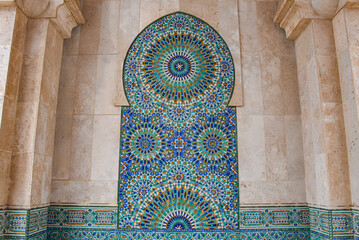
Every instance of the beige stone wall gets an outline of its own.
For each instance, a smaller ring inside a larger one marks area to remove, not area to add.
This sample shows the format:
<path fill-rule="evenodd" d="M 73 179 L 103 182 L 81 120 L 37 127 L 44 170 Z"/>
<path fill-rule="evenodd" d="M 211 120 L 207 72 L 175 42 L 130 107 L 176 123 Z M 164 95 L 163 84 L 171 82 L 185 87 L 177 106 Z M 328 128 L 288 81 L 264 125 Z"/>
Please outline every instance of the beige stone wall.
<path fill-rule="evenodd" d="M 358 20 L 359 9 L 355 9 L 345 8 L 336 15 L 333 20 L 333 24 L 335 36 L 336 54 L 338 62 L 341 88 L 345 121 L 348 158 L 349 162 L 350 187 L 351 191 L 351 198 L 353 206 L 357 208 L 359 207 L 359 176 L 358 172 L 359 168 L 359 140 L 358 136 L 359 130 L 359 67 L 359 18 Z"/>
<path fill-rule="evenodd" d="M 265 204 L 282 204 L 305 203 L 306 199 L 304 177 L 304 167 L 302 147 L 302 140 L 301 121 L 297 79 L 296 62 L 293 42 L 286 40 L 285 33 L 273 21 L 276 10 L 276 1 L 252 1 L 240 0 L 239 5 L 243 84 L 244 107 L 237 108 L 238 122 L 238 130 L 240 193 L 240 205 Z"/>
<path fill-rule="evenodd" d="M 243 82 L 243 107 L 237 107 L 240 180 L 240 200 L 242 205 L 293 204 L 306 202 L 302 145 L 301 123 L 294 46 L 293 42 L 286 40 L 284 32 L 273 23 L 276 6 L 276 1 L 220 0 L 200 0 L 196 1 L 184 0 L 85 0 L 82 5 L 84 16 L 87 22 L 73 31 L 72 39 L 65 40 L 59 92 L 54 155 L 51 202 L 58 204 L 78 204 L 117 205 L 117 185 L 119 162 L 120 118 L 120 107 L 114 106 L 127 103 L 122 89 L 122 63 L 129 46 L 141 29 L 159 17 L 175 11 L 181 11 L 192 14 L 204 20 L 220 32 L 229 46 L 236 64 L 236 86 L 240 88 Z M 237 90 L 238 95 L 234 95 L 233 105 L 240 104 L 241 92 Z"/>
<path fill-rule="evenodd" d="M 348 167 L 345 134 L 343 113 L 338 68 L 335 50 L 334 37 L 332 23 L 330 20 L 312 20 L 305 29 L 295 41 L 299 82 L 303 128 L 304 152 L 305 158 L 306 180 L 307 200 L 310 205 L 327 206 L 350 206 L 350 184 L 348 174 Z"/>
<path fill-rule="evenodd" d="M 13 150 L 13 146 L 15 119 L 17 102 L 17 98 L 22 60 L 22 54 L 24 46 L 24 41 L 26 30 L 27 19 L 23 13 L 15 7 L 4 7 L 0 9 L 0 27 L 1 31 L 0 38 L 0 208 L 4 207 L 7 204 L 8 192 L 10 181 L 11 155 Z"/>

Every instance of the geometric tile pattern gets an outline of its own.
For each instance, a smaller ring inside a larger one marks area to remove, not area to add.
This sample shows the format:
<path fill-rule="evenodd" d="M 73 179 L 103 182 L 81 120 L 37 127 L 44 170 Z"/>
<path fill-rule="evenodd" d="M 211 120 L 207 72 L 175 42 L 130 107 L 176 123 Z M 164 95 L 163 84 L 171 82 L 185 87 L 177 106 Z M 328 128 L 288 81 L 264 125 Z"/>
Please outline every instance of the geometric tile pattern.
<path fill-rule="evenodd" d="M 0 221 L 4 239 L 37 239 L 41 240 L 50 239 L 143 239 L 151 240 L 156 239 L 261 239 L 311 239 L 315 240 L 336 239 L 358 239 L 359 235 L 359 210 L 331 210 L 305 207 L 241 207 L 239 211 L 240 219 L 240 230 L 196 230 L 186 231 L 162 230 L 118 229 L 116 221 L 117 217 L 117 207 L 96 207 L 50 206 L 47 214 L 47 208 L 42 208 L 27 210 L 0 210 Z M 49 221 L 46 226 L 46 217 Z"/>
<path fill-rule="evenodd" d="M 309 211 L 308 207 L 262 207 L 264 208 L 258 207 L 254 208 L 250 207 L 240 207 L 240 229 L 272 229 L 289 228 L 309 228 Z"/>
<path fill-rule="evenodd" d="M 117 228 L 117 207 L 84 207 L 62 206 L 50 206 L 48 213 L 48 227 L 65 227 L 88 228 Z"/>
<path fill-rule="evenodd" d="M 212 240 L 225 239 L 310 239 L 318 240 L 327 239 L 354 239 L 354 235 L 358 240 L 359 232 L 359 210 L 330 210 L 315 208 L 299 207 L 243 207 L 239 208 L 240 222 L 240 230 L 229 230 L 225 229 L 180 231 L 172 230 L 117 229 L 117 207 L 96 207 L 50 206 L 47 214 L 47 208 L 42 208 L 27 210 L 0 210 L 0 220 L 4 235 L 4 239 L 36 239 L 40 240 L 51 239 L 143 239 L 151 240 L 156 239 L 208 239 Z M 48 223 L 46 228 L 46 219 L 48 215 Z"/>
<path fill-rule="evenodd" d="M 310 219 L 311 239 L 354 239 L 355 217 L 351 209 L 345 209 L 341 210 L 337 209 L 332 210 L 330 209 L 310 208 Z"/>
<path fill-rule="evenodd" d="M 164 230 L 126 230 L 104 229 L 82 229 L 60 228 L 51 228 L 49 231 L 49 239 L 55 240 L 66 239 L 94 239 L 98 240 L 107 239 L 136 240 L 140 239 L 153 240 L 196 240 L 245 240 L 249 239 L 258 240 L 266 239 L 277 240 L 304 240 L 309 239 L 309 228 L 293 229 L 281 229 L 259 230 L 260 231 L 252 230 L 243 230 L 245 231 L 233 230 L 228 231 L 224 230 L 214 230 L 210 231 L 206 230 L 178 231 Z"/>
<path fill-rule="evenodd" d="M 42 235 L 43 231 L 45 234 L 47 229 L 48 213 L 48 208 L 46 207 L 41 207 L 43 208 L 30 209 L 29 214 L 28 230 L 28 234 L 29 236 Z"/>
<path fill-rule="evenodd" d="M 307 207 L 267 207 L 245 208 L 240 208 L 240 230 L 223 229 L 209 230 L 184 230 L 180 231 L 163 229 L 150 230 L 136 229 L 118 229 L 114 226 L 107 228 L 93 224 L 87 226 L 83 225 L 79 227 L 73 215 L 66 214 L 59 218 L 53 216 L 72 211 L 81 211 L 94 212 L 98 210 L 113 212 L 116 216 L 116 210 L 109 207 L 96 208 L 88 207 L 51 206 L 49 210 L 49 216 L 48 233 L 49 239 L 149 239 L 147 240 L 157 239 L 238 239 L 309 239 L 309 212 Z M 66 223 L 59 219 L 63 218 L 74 218 Z"/>
<path fill-rule="evenodd" d="M 353 210 L 353 219 L 354 233 L 355 239 L 359 239 L 359 211 L 358 209 L 354 209 L 356 210 Z"/>
<path fill-rule="evenodd" d="M 238 184 L 236 114 L 235 108 L 227 108 L 234 86 L 234 64 L 228 47 L 216 31 L 207 24 L 192 16 L 182 13 L 174 13 L 161 18 L 144 29 L 133 42 L 126 56 L 124 64 L 123 79 L 125 91 L 130 107 L 122 109 L 119 188 L 118 195 L 118 227 L 122 229 L 238 229 Z"/>
<path fill-rule="evenodd" d="M 0 209 L 0 239 L 3 239 L 4 229 L 5 212 L 5 209 Z"/>
<path fill-rule="evenodd" d="M 4 222 L 3 226 L 4 230 L 4 234 L 5 238 L 10 238 L 14 237 L 16 238 L 20 238 L 24 237 L 25 238 L 27 230 L 28 210 L 14 210 L 8 209 L 5 211 L 4 218 Z"/>
<path fill-rule="evenodd" d="M 19 209 L 6 209 L 0 211 L 0 218 L 1 226 L 2 230 L 0 235 L 0 239 L 4 238 L 5 239 L 47 239 L 47 207 L 42 208 L 38 208 L 29 210 Z"/>

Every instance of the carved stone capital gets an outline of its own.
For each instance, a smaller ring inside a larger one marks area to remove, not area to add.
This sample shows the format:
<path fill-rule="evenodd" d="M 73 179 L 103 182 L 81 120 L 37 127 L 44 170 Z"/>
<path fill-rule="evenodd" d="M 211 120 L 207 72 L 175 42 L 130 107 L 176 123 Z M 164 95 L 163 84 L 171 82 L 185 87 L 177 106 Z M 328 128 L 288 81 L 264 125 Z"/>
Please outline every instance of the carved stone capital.
<path fill-rule="evenodd" d="M 277 12 L 273 23 L 279 24 L 285 31 L 288 39 L 296 39 L 299 35 L 306 27 L 312 19 L 332 19 L 336 13 L 338 8 L 338 4 L 339 0 L 282 0 L 279 4 Z"/>
<path fill-rule="evenodd" d="M 339 10 L 340 10 L 346 7 L 349 8 L 359 8 L 359 0 L 339 0 L 338 9 Z"/>
<path fill-rule="evenodd" d="M 28 18 L 43 19 L 50 19 L 54 24 L 57 29 L 65 39 L 71 37 L 71 32 L 73 28 L 80 24 L 84 23 L 85 21 L 80 9 L 80 0 L 0 0 L 0 7 L 5 6 L 14 6 L 19 8 Z"/>

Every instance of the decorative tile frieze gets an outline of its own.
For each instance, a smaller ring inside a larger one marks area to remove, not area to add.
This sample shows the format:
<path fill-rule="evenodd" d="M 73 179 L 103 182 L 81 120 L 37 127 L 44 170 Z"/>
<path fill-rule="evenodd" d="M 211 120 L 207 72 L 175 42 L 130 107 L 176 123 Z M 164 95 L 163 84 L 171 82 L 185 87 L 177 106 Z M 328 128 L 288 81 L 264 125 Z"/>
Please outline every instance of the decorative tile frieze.
<path fill-rule="evenodd" d="M 4 238 L 5 239 L 46 239 L 47 233 L 47 206 L 42 208 L 30 209 L 31 210 L 23 209 L 6 209 L 0 211 L 0 221 L 2 229 L 1 228 L 0 239 Z"/>
<path fill-rule="evenodd" d="M 311 232 L 313 232 L 325 236 L 329 237 L 330 235 L 330 227 L 331 213 L 329 210 L 316 208 L 310 208 L 310 226 Z"/>
<path fill-rule="evenodd" d="M 332 224 L 333 234 L 334 238 L 341 237 L 351 237 L 354 235 L 353 220 L 353 211 L 351 210 L 333 210 L 332 213 Z"/>
<path fill-rule="evenodd" d="M 65 227 L 88 228 L 117 228 L 117 207 L 85 207 L 63 206 L 50 206 L 48 216 L 48 227 Z"/>
<path fill-rule="evenodd" d="M 7 209 L 4 214 L 3 226 L 4 230 L 4 235 L 5 239 L 12 238 L 19 238 L 24 237 L 26 236 L 28 212 L 28 210 L 13 210 Z"/>
<path fill-rule="evenodd" d="M 240 207 L 239 212 L 239 230 L 221 229 L 203 230 L 164 230 L 154 229 L 150 230 L 140 229 L 119 229 L 116 222 L 117 216 L 117 212 L 116 207 L 85 207 L 63 206 L 51 206 L 49 210 L 48 227 L 48 232 L 49 239 L 144 239 L 150 240 L 155 239 L 263 239 L 310 239 L 314 240 L 335 239 L 354 239 L 354 232 L 357 239 L 358 237 L 359 221 L 359 210 L 332 210 L 315 208 L 311 208 L 303 206 L 289 207 Z"/>
<path fill-rule="evenodd" d="M 310 208 L 310 222 L 311 236 L 315 237 L 315 239 L 322 239 L 320 238 L 327 239 L 353 239 L 354 234 L 353 221 L 353 213 L 351 209 L 336 210 L 328 209 Z"/>
<path fill-rule="evenodd" d="M 282 229 L 256 230 L 250 229 L 241 231 L 237 230 L 194 230 L 190 231 L 184 230 L 185 231 L 165 230 L 125 230 L 103 229 L 97 229 L 61 228 L 52 228 L 49 232 L 49 239 L 57 240 L 58 239 L 110 239 L 133 240 L 137 239 L 156 240 L 179 239 L 190 240 L 240 240 L 251 239 L 255 240 L 268 239 L 291 239 L 302 240 L 309 239 L 309 228 L 297 229 Z"/>
<path fill-rule="evenodd" d="M 47 228 L 48 214 L 48 208 L 46 207 L 43 208 L 31 209 L 29 212 L 28 234 L 30 236 L 34 235 L 39 236 L 44 232 L 46 233 Z"/>
<path fill-rule="evenodd" d="M 5 213 L 5 209 L 0 209 L 0 239 L 4 238 L 3 237 L 4 231 L 4 225 Z"/>
<path fill-rule="evenodd" d="M 273 228 L 309 228 L 309 211 L 308 207 L 258 207 L 254 208 L 250 207 L 240 207 L 240 229 Z"/>
<path fill-rule="evenodd" d="M 359 210 L 357 209 L 355 210 L 353 210 L 353 226 L 355 239 L 359 239 Z"/>

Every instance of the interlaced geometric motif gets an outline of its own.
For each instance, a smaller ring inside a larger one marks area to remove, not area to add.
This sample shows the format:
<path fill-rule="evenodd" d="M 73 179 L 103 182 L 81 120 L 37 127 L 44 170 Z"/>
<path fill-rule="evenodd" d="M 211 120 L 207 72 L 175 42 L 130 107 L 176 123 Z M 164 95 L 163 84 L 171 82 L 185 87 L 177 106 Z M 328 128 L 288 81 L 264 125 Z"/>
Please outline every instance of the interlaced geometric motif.
<path fill-rule="evenodd" d="M 238 182 L 236 116 L 235 109 L 227 107 L 234 85 L 234 65 L 229 49 L 219 34 L 207 24 L 192 16 L 182 13 L 175 13 L 161 18 L 147 27 L 140 33 L 132 44 L 127 54 L 124 65 L 124 87 L 130 106 L 122 109 L 121 145 L 119 187 L 119 211 L 118 228 L 165 229 L 238 229 Z"/>

